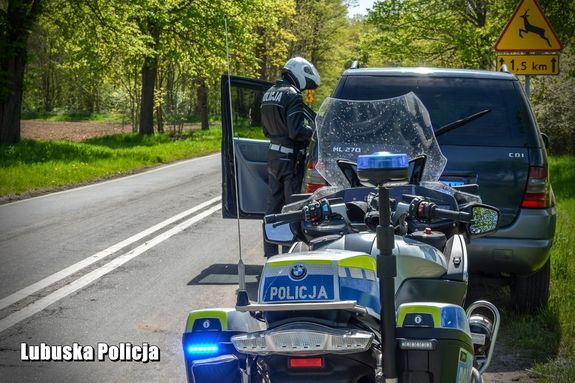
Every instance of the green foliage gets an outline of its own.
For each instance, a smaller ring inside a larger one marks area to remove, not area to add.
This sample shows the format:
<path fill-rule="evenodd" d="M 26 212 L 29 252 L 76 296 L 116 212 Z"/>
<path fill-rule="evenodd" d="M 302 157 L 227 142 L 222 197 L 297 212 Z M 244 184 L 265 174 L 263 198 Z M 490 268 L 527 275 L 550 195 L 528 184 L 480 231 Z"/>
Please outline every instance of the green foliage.
<path fill-rule="evenodd" d="M 575 158 L 572 156 L 561 156 L 557 157 L 551 157 L 550 162 L 550 175 L 554 193 L 558 201 L 562 201 L 575 200 Z M 574 214 L 571 218 L 575 218 Z"/>
<path fill-rule="evenodd" d="M 124 113 L 137 127 L 142 83 L 141 70 L 145 62 L 157 66 L 155 109 L 159 127 L 164 119 L 169 123 L 174 123 L 195 113 L 196 90 L 199 83 L 205 82 L 209 88 L 214 86 L 226 68 L 224 16 L 228 17 L 230 55 L 237 73 L 253 76 L 259 71 L 255 48 L 264 35 L 274 36 L 275 42 L 266 43 L 265 48 L 270 55 L 285 55 L 291 34 L 279 26 L 293 11 L 292 1 L 266 0 L 250 0 L 239 2 L 225 2 L 174 0 L 159 2 L 155 0 L 141 0 L 130 2 L 115 0 L 49 0 L 46 11 L 32 39 L 25 103 L 27 111 L 49 112 L 56 108 L 70 112 L 91 112 L 108 111 Z M 212 96 L 213 110 L 217 110 L 217 99 Z M 273 57 L 273 63 L 284 58 Z"/>
<path fill-rule="evenodd" d="M 158 57 L 158 71 L 155 88 L 155 120 L 159 128 L 167 125 L 166 130 L 180 130 L 182 121 L 190 121 L 202 113 L 216 114 L 220 112 L 219 77 L 227 70 L 223 16 L 228 16 L 231 73 L 270 80 L 278 77 L 281 66 L 290 56 L 301 55 L 314 62 L 322 77 L 322 85 L 315 93 L 314 110 L 331 93 L 342 71 L 356 58 L 364 66 L 427 65 L 434 66 L 494 69 L 494 48 L 496 40 L 517 4 L 516 0 L 389 0 L 376 2 L 367 19 L 348 19 L 345 0 L 252 0 L 227 2 L 195 1 L 191 7 L 188 0 L 139 0 L 131 2 L 116 0 L 45 0 L 45 10 L 30 40 L 29 66 L 26 75 L 25 112 L 119 113 L 137 129 L 139 116 L 142 80 L 141 69 L 146 57 Z M 532 99 L 542 130 L 551 135 L 554 153 L 573 153 L 573 108 L 567 100 L 573 99 L 573 44 L 575 33 L 575 2 L 538 1 L 566 48 L 561 57 L 561 77 L 538 77 L 532 81 L 534 92 Z M 205 83 L 208 94 L 208 111 L 199 108 L 198 90 Z"/>
<path fill-rule="evenodd" d="M 472 1 L 468 0 L 387 0 L 377 2 L 368 16 L 368 22 L 377 27 L 377 32 L 363 37 L 362 46 L 368 57 L 370 65 L 423 66 L 457 67 L 490 69 L 494 67 L 494 53 L 493 49 L 496 40 L 512 11 L 514 2 L 510 0 L 501 1 L 489 0 Z"/>
<path fill-rule="evenodd" d="M 571 1 L 543 0 L 537 0 L 545 15 L 564 46 L 574 45 L 575 41 L 575 2 Z"/>
<path fill-rule="evenodd" d="M 532 100 L 533 108 L 537 118 L 541 131 L 545 133 L 549 136 L 551 143 L 551 152 L 555 154 L 571 154 L 575 153 L 575 105 L 572 103 L 575 98 L 575 44 L 564 50 L 561 56 L 560 63 L 560 74 L 557 76 L 542 76 L 534 79 L 533 84 Z"/>
<path fill-rule="evenodd" d="M 28 194 L 75 185 L 120 175 L 151 166 L 211 153 L 219 152 L 221 143 L 221 129 L 212 129 L 208 131 L 188 131 L 184 136 L 173 139 L 164 134 L 148 135 L 122 134 L 90 139 L 79 144 L 67 141 L 45 141 L 23 140 L 17 145 L 0 146 L 0 196 L 4 197 L 22 194 Z"/>
<path fill-rule="evenodd" d="M 551 253 L 552 264 L 551 285 L 549 304 L 550 310 L 555 311 L 559 326 L 559 332 L 561 339 L 557 355 L 552 358 L 545 358 L 543 363 L 536 367 L 536 371 L 540 373 L 546 382 L 571 382 L 575 372 L 575 324 L 572 319 L 575 314 L 575 286 L 572 282 L 575 278 L 575 264 L 573 260 L 575 256 L 575 236 L 572 229 L 575 224 L 575 193 L 573 187 L 575 183 L 575 157 L 571 156 L 551 158 L 551 172 L 553 188 L 557 199 L 557 212 L 558 216 L 557 229 Z"/>
<path fill-rule="evenodd" d="M 536 361 L 545 361 L 551 356 L 555 356 L 560 346 L 561 339 L 560 326 L 557 311 L 555 307 L 550 306 L 534 315 L 532 314 L 520 314 L 505 310 L 504 312 L 505 332 L 509 334 L 507 345 L 513 349 L 518 349 L 527 354 Z"/>

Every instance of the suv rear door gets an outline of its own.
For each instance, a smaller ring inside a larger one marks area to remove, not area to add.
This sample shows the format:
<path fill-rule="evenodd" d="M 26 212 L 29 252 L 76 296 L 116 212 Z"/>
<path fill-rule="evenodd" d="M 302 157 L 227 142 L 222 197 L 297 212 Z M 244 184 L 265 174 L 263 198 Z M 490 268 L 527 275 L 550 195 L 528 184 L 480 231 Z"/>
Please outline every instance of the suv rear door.
<path fill-rule="evenodd" d="M 269 142 L 263 134 L 260 111 L 260 105 L 263 95 L 273 84 L 265 81 L 232 76 L 223 75 L 221 79 L 222 131 L 222 213 L 224 218 L 237 218 L 235 176 L 238 175 L 238 197 L 240 218 L 262 218 L 265 213 L 267 197 L 267 157 Z M 234 150 L 236 158 L 236 168 L 234 168 Z"/>
<path fill-rule="evenodd" d="M 413 91 L 422 101 L 428 110 L 435 130 L 442 126 L 486 109 L 491 111 L 478 119 L 437 138 L 442 150 L 448 161 L 442 180 L 453 184 L 466 183 L 476 183 L 480 185 L 479 192 L 484 202 L 498 207 L 502 211 L 500 226 L 506 226 L 512 223 L 519 212 L 529 172 L 529 150 L 537 141 L 533 136 L 535 129 L 528 109 L 521 95 L 518 82 L 510 77 L 506 78 L 446 77 L 418 75 L 420 76 L 388 75 L 375 76 L 365 75 L 350 75 L 341 81 L 334 94 L 336 98 L 353 99 L 373 99 L 394 97 Z"/>

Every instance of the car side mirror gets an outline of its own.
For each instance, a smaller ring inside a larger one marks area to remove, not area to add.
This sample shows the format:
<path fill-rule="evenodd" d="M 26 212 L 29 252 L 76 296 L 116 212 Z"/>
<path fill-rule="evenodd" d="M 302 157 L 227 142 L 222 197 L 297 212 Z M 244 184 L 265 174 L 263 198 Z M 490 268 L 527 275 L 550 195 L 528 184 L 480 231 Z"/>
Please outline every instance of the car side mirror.
<path fill-rule="evenodd" d="M 291 223 L 286 223 L 284 224 L 264 224 L 264 231 L 265 241 L 275 244 L 283 246 L 291 246 L 295 240 L 295 236 L 291 228 Z"/>
<path fill-rule="evenodd" d="M 500 213 L 498 209 L 492 206 L 480 204 L 473 204 L 470 209 L 472 216 L 472 220 L 468 227 L 468 233 L 473 238 L 477 238 L 496 231 L 498 227 Z"/>
<path fill-rule="evenodd" d="M 544 145 L 547 151 L 548 150 L 550 149 L 550 140 L 549 136 L 545 133 L 541 133 L 541 135 Z"/>

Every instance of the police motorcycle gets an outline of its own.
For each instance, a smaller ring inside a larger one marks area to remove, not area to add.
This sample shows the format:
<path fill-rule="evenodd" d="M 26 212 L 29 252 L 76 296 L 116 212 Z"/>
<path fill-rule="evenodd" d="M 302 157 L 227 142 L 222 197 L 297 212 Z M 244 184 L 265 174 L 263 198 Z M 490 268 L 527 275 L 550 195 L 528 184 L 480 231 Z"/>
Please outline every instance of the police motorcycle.
<path fill-rule="evenodd" d="M 497 308 L 487 301 L 474 302 L 465 312 L 463 306 L 467 289 L 467 242 L 497 229 L 498 209 L 480 203 L 479 197 L 437 182 L 446 162 L 439 148 L 425 106 L 411 93 L 398 98 L 365 102 L 327 99 L 317 114 L 318 169 L 331 186 L 286 206 L 280 214 L 266 216 L 266 239 L 277 244 L 291 245 L 290 252 L 267 259 L 260 279 L 257 302 L 250 302 L 239 290 L 236 308 L 196 310 L 189 314 L 183 344 L 188 380 L 192 382 L 400 382 L 481 382 L 492 357 L 500 320 Z"/>

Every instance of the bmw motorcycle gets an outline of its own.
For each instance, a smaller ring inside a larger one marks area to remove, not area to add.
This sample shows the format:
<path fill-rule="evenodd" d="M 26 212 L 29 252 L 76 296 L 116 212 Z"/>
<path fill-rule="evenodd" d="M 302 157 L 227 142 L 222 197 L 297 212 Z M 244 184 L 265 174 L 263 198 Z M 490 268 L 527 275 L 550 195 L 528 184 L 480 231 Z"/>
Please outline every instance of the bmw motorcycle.
<path fill-rule="evenodd" d="M 372 101 L 325 100 L 317 115 L 317 168 L 330 185 L 310 195 L 299 195 L 278 214 L 266 216 L 265 234 L 268 241 L 290 248 L 289 252 L 269 258 L 260 277 L 257 302 L 250 302 L 244 291 L 239 291 L 237 307 L 196 310 L 189 314 L 183 339 L 183 348 L 189 382 L 356 382 L 480 382 L 493 354 L 500 320 L 497 308 L 487 301 L 477 301 L 464 310 L 468 279 L 466 243 L 497 230 L 499 210 L 482 204 L 473 187 L 454 188 L 437 181 L 447 161 L 440 151 L 426 108 L 413 93 L 392 99 Z"/>

